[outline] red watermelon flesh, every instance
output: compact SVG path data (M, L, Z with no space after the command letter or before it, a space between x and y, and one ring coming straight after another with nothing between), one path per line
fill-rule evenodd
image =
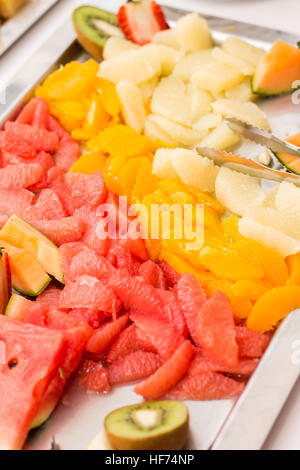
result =
M145 336L155 348L160 355L165 359L169 359L184 341L184 338L177 329L165 316L152 312L151 316L147 311L146 313L136 312L132 312L130 315L131 320L135 323L137 327Z
M180 304L174 292L160 289L158 292L160 296L164 306L164 312L166 316L176 327L179 332L187 339L188 334L188 330L185 318L182 312Z
M93 355L97 355L104 352L108 347L127 325L129 319L128 315L123 315L117 319L107 323L98 329L94 331L92 336L88 342L86 346L86 351Z
M37 154L36 149L30 144L25 141L21 136L17 136L7 132L8 131L0 131L0 148L1 150L26 159L30 158L34 158Z
M159 265L150 260L148 260L140 265L139 269L138 274L141 277L149 284L156 288L165 289L167 288L165 280L164 275Z
M80 238L85 229L85 225L81 220L71 216L69 217L62 218L55 220L37 220L34 218L25 219L33 225L47 237L56 245L59 246L66 243L77 242Z
M13 214L17 214L21 216L24 212L26 208L30 206L33 202L34 198L34 194L26 189L18 189L12 190L4 189L0 188L0 212L6 214L10 216Z
M43 169L40 164L33 163L31 164L27 164L11 165L4 168L0 169L0 187L3 189L24 189L28 188L41 181L43 177L44 173Z
M236 334L236 340L239 347L239 351L240 357L253 358L260 358L268 347L270 340L270 335L264 334L250 330L244 326L238 326L235 328Z
M199 342L198 336L196 332L196 319L198 314L202 307L206 303L207 299L206 294L204 290L197 279L191 274L186 273L182 275L178 282L176 291L180 306L183 314L185 318L188 329L191 337L197 346Z
M196 321L196 330L197 342L210 357L215 361L229 367L234 367L238 365L239 350L236 338L236 334L231 304L224 293L217 291L202 307L197 316Z
M0 446L1 450L21 449L35 417L41 405L44 394L63 361L65 353L65 344L64 335L57 331L52 331L10 319L4 316L0 316L0 339L5 345L6 354L5 363L0 365Z
M142 278L126 276L124 273L117 272L117 274L113 276L108 280L108 284L123 303L126 309L141 311L151 313L158 312L162 312L163 306L159 295L156 289L145 282Z
M241 394L244 389L245 385L244 383L236 381L219 373L211 371L211 372L202 373L194 376L190 375L186 375L181 381L166 394L165 398L172 400L216 400L233 398Z
M107 356L107 363L109 364L115 361L141 349L140 342L139 344L136 332L136 328L134 324L132 324L123 330L111 345L108 351Z
M180 275L170 266L163 260L158 263L158 264L162 271L163 272L166 284L166 287L170 289L174 288L177 284L180 278Z
M139 350L141 351L136 351L124 357L122 357L114 361L108 368L109 381L111 385L136 381L148 377L157 371L162 365L163 361L159 355L150 352L146 352Z
M194 353L194 348L192 344L189 340L186 340L175 352L173 356L152 375L143 382L137 385L134 389L135 393L143 396L144 398L154 400L163 396L169 390L176 385L179 380L184 376L187 370Z
M17 138L22 138L24 142L30 145L38 151L54 152L58 148L59 142L57 135L53 132L48 131L37 126L34 126L17 122L7 122L5 125L5 130L8 134Z
M90 392L101 393L106 393L110 391L110 385L108 376L108 372L100 362L96 362L92 360L84 358L81 362L79 370L80 382L80 386L85 390Z
M84 274L74 281L67 282L61 293L59 304L60 308L91 308L100 310L114 315L121 309L121 303L114 293L113 290L99 280L93 277Z
M93 309L75 308L76 309L71 309L69 312L69 316L73 317L75 319L86 322L87 323L94 329L95 329L99 328L100 324L107 320L108 316L107 314L98 310Z

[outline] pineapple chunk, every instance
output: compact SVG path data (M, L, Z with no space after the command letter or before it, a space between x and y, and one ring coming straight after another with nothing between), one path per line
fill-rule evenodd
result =
M215 128L220 124L222 123L222 118L219 114L215 113L208 113L200 118L193 126L193 128L199 131L202 131L206 130L208 131Z
M235 68L241 73L246 76L250 76L254 74L255 68L252 64L248 63L242 59L233 55L229 54L220 48L219 47L215 47L212 52L212 57L223 64L225 64Z
M283 182L277 186L277 190L275 196L274 207L281 212L299 214L300 212L300 189L293 184L288 182Z
M222 49L229 54L234 56L244 61L248 62L254 67L256 67L261 58L265 52L263 49L258 48L243 40L239 38L235 37L229 37L223 42Z
M145 134L152 138L158 138L172 145L177 146L183 146L190 147L199 143L205 134L195 130L188 128L169 119L162 116L152 114L147 117L145 128Z
M175 26L175 30L180 44L183 49L188 52L193 52L204 49L211 48L212 46L212 40L209 28L207 23L205 19L201 17L196 13L191 13L180 18L177 22Z
M191 127L192 121L192 115L191 104L188 99L184 82L177 78L172 76L162 79L158 86L155 90L152 98L151 109L153 113L163 116L187 127Z
M269 130L270 128L267 118L265 114L256 104L248 102L243 102L233 101L226 99L222 99L214 102L212 105L213 111L220 114L223 116L231 116L249 123L255 126L265 130Z
M103 56L104 60L108 60L118 56L124 52L130 50L138 50L139 46L130 41L129 41L124 38L116 36L113 36L109 38L105 44L103 51Z
M169 47L179 50L181 48L176 32L174 28L165 30L156 33L152 40L152 43L157 44L163 45Z
M202 191L209 192L213 192L215 188L215 183L219 168L209 159L201 156L193 150L180 149L172 150L173 154L172 159L172 164L178 176L184 183L192 186Z
M206 90L201 90L193 84L187 84L186 88L188 103L188 107L190 108L191 114L191 119L192 123L197 122L200 118L202 116L211 112L211 104L213 101L212 97Z
M146 119L146 113L144 101L144 98L141 91L138 86L131 82L123 80L117 84L116 89L121 103L122 111L125 123L133 128L139 135L143 131Z
M152 172L158 177L162 179L177 179L177 174L173 166L172 161L172 157L175 150L162 148L157 150L154 157L152 168Z
M265 194L258 179L224 167L222 167L219 172L217 177L215 186L216 196L220 203L232 212L239 215L243 215L252 204L259 204L263 201Z
M205 89L212 93L216 97L220 93L237 85L243 81L244 77L238 70L225 64L223 64L212 59L209 63L204 64L201 68L193 74L190 81L201 89Z
M238 85L228 90L226 90L225 94L225 98L234 101L246 102L253 101L256 99L257 95L253 95L251 87L251 82L249 78L247 78L244 80Z
M263 225L274 228L274 229L286 234L290 237L300 241L300 217L299 213L285 213L274 208L254 206L247 209L247 215Z
M145 104L151 98L152 98L154 92L159 83L159 76L157 75L151 79L138 85L141 91L144 98Z
M204 138L201 142L201 146L204 146L221 150L229 149L240 143L240 137L229 128L225 122L221 122L215 129L210 132L208 136Z
M193 74L206 63L210 62L212 55L212 49L207 49L191 53L179 59L173 71L173 74L185 82L189 82Z

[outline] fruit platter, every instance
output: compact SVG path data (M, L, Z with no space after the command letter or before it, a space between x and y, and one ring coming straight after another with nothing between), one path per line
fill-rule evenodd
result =
M13 44L56 3L59 0L0 0L0 56Z
M260 449L299 375L300 303L300 166L296 156L300 145L300 118L299 107L300 53L296 38L261 28L161 7L152 0L126 3L114 12L103 10L107 2L76 8L71 21L65 23L8 85L6 105L1 105L0 232L1 261L0 370L0 449L117 449L121 450L158 449ZM253 177L241 162L241 156L259 166L264 178ZM232 127L233 119L260 138L245 138ZM224 157L224 165L207 156L213 152ZM50 67L40 58L47 56ZM270 132L280 137L280 145Z

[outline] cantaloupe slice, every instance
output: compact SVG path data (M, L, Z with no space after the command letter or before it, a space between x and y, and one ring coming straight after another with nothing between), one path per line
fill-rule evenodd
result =
M300 175L300 158L297 157L289 154L281 153L277 153L275 154L279 161L290 171L295 174ZM287 138L286 141L294 145L299 147L299 151L300 149L300 132L299 132ZM300 73L299 76L300 78Z
M300 50L297 48L281 40L277 40L272 47L261 59L257 66L252 83L253 92L257 94L269 96L274 95L278 95L290 92L293 88L293 83L300 78Z

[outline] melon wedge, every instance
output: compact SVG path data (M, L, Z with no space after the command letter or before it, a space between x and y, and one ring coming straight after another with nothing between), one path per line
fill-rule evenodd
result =
M4 240L0 238L0 245L5 253L7 253L9 257L12 281L12 285L14 289L23 294L29 296L38 296L47 286L51 282L51 278L47 274L35 257L25 251L24 249L15 247Z
M16 215L12 215L0 232L0 238L12 245L16 247L21 248L34 257L41 265L46 272L57 279L59 282L64 283L64 278L60 264L60 257L58 248L44 235L33 226L18 216Z
M279 161L290 171L295 174L300 175L300 158L293 156L289 154L281 153L275 153L276 156ZM286 141L300 148L300 132L298 133L293 135L287 138ZM299 76L300 78L300 73Z
M284 94L292 91L294 82L300 79L300 50L297 48L281 40L277 40L270 49L261 59L258 64L253 78L252 85L253 92L257 94L268 96Z

